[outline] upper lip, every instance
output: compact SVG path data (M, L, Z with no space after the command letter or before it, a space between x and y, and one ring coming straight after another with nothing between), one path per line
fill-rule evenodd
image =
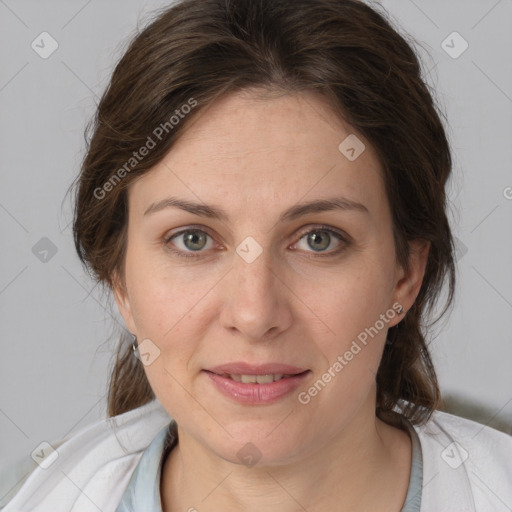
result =
M294 366L277 363L269 363L257 365L251 364L244 362L233 362L209 368L205 370L221 375L223 374L246 375L264 375L275 374L294 375L302 373L308 370L307 368L298 367Z

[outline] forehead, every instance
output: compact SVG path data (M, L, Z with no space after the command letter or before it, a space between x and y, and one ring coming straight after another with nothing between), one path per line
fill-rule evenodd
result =
M372 147L357 131L337 115L323 97L316 93L308 92L276 96L262 96L253 92L243 91L225 96L198 112L162 161L130 187L130 207L141 212L148 204L172 194L196 201L229 205L236 211L249 204L255 208L269 208L270 202L277 211L295 202L341 194L354 201L372 203L377 209L385 199L380 164ZM351 160L339 149L348 136L350 141L359 140L365 150L355 160Z
M324 97L320 94L308 91L294 94L272 94L256 90L245 90L226 95L205 109L201 110L174 146L173 151L175 158L182 151L187 151L192 147L196 149L198 158L212 157L216 160L239 158L245 160L249 156L260 153L257 159L271 151L289 151L287 157L293 161L303 159L306 154L309 161L325 158L327 152L332 155L339 156L338 145L345 137L354 132L353 128L335 113Z

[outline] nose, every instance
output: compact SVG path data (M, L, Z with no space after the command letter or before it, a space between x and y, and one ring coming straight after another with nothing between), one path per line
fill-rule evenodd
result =
M291 308L292 294L286 282L286 278L280 270L279 262L273 262L268 250L264 249L262 253L253 261L249 262L235 253L232 267L226 278L228 282L223 295L223 301L220 319L222 326L233 334L237 333L242 338L251 342L264 341L274 339L291 326L292 322L292 313Z

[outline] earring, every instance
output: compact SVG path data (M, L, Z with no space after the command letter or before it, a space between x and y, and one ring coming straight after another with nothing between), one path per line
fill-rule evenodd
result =
M400 306L397 312L399 314L401 314L403 312L403 308L404 307Z
M138 349L137 344L137 337L133 334L132 333L133 338L132 347L132 349L134 353L137 352Z

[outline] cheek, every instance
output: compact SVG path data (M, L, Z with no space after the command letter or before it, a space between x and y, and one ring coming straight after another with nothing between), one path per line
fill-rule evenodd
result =
M199 280L186 268L175 265L171 266L163 250L139 250L135 248L127 255L126 274L131 301L131 308L135 323L145 336L163 342L185 322L201 299L208 284L203 279Z
M140 339L148 339L157 346L160 353L154 364L145 367L151 385L156 378L166 380L166 387L170 376L166 373L166 369L182 381L186 376L186 372L190 362L198 348L207 326L211 322L214 311L209 305L209 298L208 294L218 281L213 274L198 272L197 268L175 265L171 266L168 261L161 257L134 251L127 260L126 270L131 302L132 314Z
M204 289L195 290L189 279L180 279L180 274L171 276L168 269L160 268L153 265L146 267L137 258L137 266L131 266L131 282L130 293L132 301L132 314L140 337L139 342L145 340L152 358L150 364L144 364L144 370L150 386L159 400L174 417L177 412L190 409L190 395L184 390L190 387L190 376L188 372L190 362L198 349L202 317L198 304L204 294Z
M317 349L322 355L322 363L315 376L315 380L309 388L303 390L307 396L303 396L303 400L311 400L313 407L338 417L340 422L352 414L374 388L375 380L385 343L388 325L379 317L388 310L386 295L365 287L364 283L358 282L345 285L344 290L332 295L333 299L324 303L327 311L326 322L329 322L330 333L315 336ZM340 410L346 411L342 415L338 415Z
M323 295L321 310L335 337L346 339L356 337L360 332L374 324L382 314L391 308L393 286L391 270L380 267L374 262L369 262L354 268L346 269L338 279L332 279L327 290Z
M317 337L317 347L322 354L325 368L321 368L319 376L324 382L329 381L327 385L330 389L324 396L335 401L348 402L357 401L369 391L375 379L385 343L389 320L394 319L395 312L392 308L391 293L393 289L392 282L392 270L381 262L374 260L360 261L337 278L332 280L322 302L319 315L329 327L329 333Z

